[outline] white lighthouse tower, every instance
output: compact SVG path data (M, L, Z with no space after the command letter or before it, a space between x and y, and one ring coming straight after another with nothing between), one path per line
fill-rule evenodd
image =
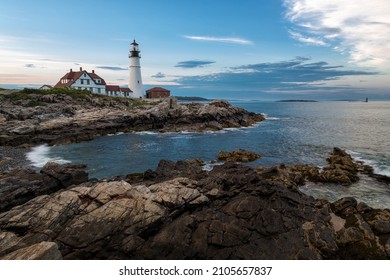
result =
M131 43L130 47L130 51L129 56L130 60L129 71L129 87L132 91L133 93L133 97L138 98L144 97L144 92L143 88L141 72L140 59L140 52L138 42L137 44L135 40Z

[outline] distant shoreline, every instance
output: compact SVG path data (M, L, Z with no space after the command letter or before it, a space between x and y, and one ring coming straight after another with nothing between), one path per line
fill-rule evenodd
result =
M198 101L196 102L203 101L211 101L215 99L209 99L201 97L197 97L185 96L173 96L179 101Z
M275 102L317 102L319 101L313 100L302 100L296 99L293 99L289 100L279 100Z

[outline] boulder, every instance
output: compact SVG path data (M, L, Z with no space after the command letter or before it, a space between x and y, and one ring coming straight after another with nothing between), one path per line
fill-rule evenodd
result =
M250 162L258 159L261 158L261 155L254 152L249 151L242 149L237 149L231 152L221 151L218 154L218 160L228 161L233 162Z
M339 183L343 185L349 185L359 180L358 173L359 168L359 164L353 161L352 157L347 153L339 148L335 147L331 155L327 160L329 165L323 169L319 177L319 181L326 182L335 183Z
M63 187L67 187L73 185L77 185L82 183L88 181L88 174L82 169L86 169L86 165L82 164L60 164L53 162L47 162L39 172L57 180Z
M155 172L153 173L153 177L162 180L171 179L171 178L187 176L192 176L203 172L202 166L203 167L205 163L199 159L192 159L190 160L181 160L174 162L167 160L161 160L158 165ZM151 172L147 171L149 176L151 176Z

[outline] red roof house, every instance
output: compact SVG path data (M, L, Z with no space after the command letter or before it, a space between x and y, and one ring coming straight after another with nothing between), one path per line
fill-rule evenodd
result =
M160 87L155 87L148 90L146 90L146 97L149 98L162 98L169 97L170 95L170 90L165 89Z

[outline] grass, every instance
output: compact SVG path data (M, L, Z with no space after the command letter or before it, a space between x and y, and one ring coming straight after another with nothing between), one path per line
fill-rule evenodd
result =
M39 95L58 94L64 94L69 96L75 99L85 99L88 97L86 96L91 96L91 92L87 90L72 89L64 88L55 88L48 90L38 89L26 88L19 92L22 93L30 95L35 94Z
M147 101L139 101L134 103L129 106L128 105L128 110L131 110L137 107L149 104Z
M99 98L104 100L128 104L133 100L125 97L120 97L110 96L98 94L92 94L89 90L85 90L64 88L55 88L47 90L39 89L27 88L23 88L25 89L6 95L6 98L12 102L21 103L25 106L30 107L42 106L46 105L42 102L37 100L38 97L44 95L66 95L70 97L75 100L86 100L90 101L92 97L93 98ZM129 108L130 109L140 106L148 104L146 101L140 101L136 100Z
M6 94L6 99L7 97L10 101L15 102L15 101L28 100L32 99L32 96L31 96L26 93L22 91L20 91L15 93L7 95Z

